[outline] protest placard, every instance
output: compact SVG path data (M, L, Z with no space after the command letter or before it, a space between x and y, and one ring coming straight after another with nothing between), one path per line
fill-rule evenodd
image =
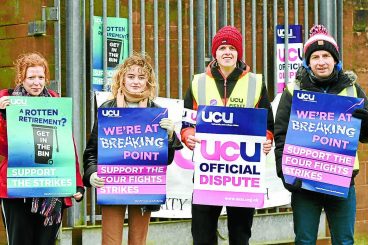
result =
M196 133L196 138L200 139L201 143L195 147L194 158L195 165L194 176L194 180L193 203L222 206L255 207L263 207L265 192L264 177L265 161L266 157L262 149L262 143L266 141L267 110L263 109L240 108L228 107L206 106L199 106L197 118Z
M297 178L302 179L302 188L313 191L343 197L347 197L350 185L353 169L356 162L356 153L358 144L361 120L351 117L354 110L363 106L363 99L336 95L302 91L295 91L293 97L289 124L283 153L282 166L286 183L293 184Z
M103 18L100 16L93 16L93 48L92 52L93 66L93 83L92 89L95 91L110 91L110 87L111 81L113 75L114 69L117 65L122 63L124 59L128 57L129 44L128 37L129 37L128 30L128 19L124 18L112 17L107 17L106 20L107 27L106 28L107 33L106 34L107 38L106 49L106 57L104 57L103 46ZM103 77L103 63L106 59L107 72L106 76L108 81L104 84Z
M287 32L284 25L276 25L276 57L277 89L277 93L282 93L287 84L285 84L285 80L286 74L285 70L286 63L285 61L286 57L285 53L289 54L287 55L288 68L288 81L291 82L295 80L296 75L298 68L302 65L303 51L302 29L302 25L289 25ZM288 50L286 50L285 43L285 39L286 35L288 38Z
M98 175L105 180L105 186L98 189L97 204L164 204L166 197L166 175L168 155L168 138L166 130L162 129L159 125L161 119L167 117L167 110L163 108L98 108Z
M13 96L9 99L11 105L7 107L7 119L8 149L9 158L7 176L8 197L55 197L72 196L76 191L75 157L75 153L72 135L72 102L70 98L30 97L19 97Z

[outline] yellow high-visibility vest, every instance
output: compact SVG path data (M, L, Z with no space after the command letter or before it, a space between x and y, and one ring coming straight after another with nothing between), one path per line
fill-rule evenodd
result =
M254 108L260 99L262 87L262 75L260 74L248 73L239 79L236 84L231 94L228 98L227 106L232 107L241 107ZM211 105L224 106L224 104L216 85L215 79L203 73L194 76L192 83L192 93L194 98L198 105Z

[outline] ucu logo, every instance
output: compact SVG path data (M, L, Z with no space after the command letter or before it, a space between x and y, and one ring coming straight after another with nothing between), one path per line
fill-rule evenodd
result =
M282 38L286 37L285 36L285 30L283 29L278 29L277 31L277 35ZM291 38L293 38L294 37L293 30L294 29L289 29L288 37Z
M243 103L243 98L230 98L230 102L241 103Z
M114 110L111 109L107 110L102 110L102 115L108 117L120 117L120 111L118 110Z
M201 143L201 148L200 148L202 156L206 159L212 161L212 160L219 161L222 159L226 161L235 161L240 158L245 161L252 162L259 162L261 155L261 143L237 142L230 141L224 142L217 141L208 143L207 140L202 140ZM254 154L249 154L251 150ZM248 150L250 147L250 151Z
M205 122L221 123L225 123L229 124L233 123L233 113L229 113L227 116L225 112L205 112L205 110L202 114L202 120Z
M297 98L302 100L305 101L315 101L315 95L303 93L297 93Z
M15 105L27 105L27 100L25 99L10 99L10 104Z

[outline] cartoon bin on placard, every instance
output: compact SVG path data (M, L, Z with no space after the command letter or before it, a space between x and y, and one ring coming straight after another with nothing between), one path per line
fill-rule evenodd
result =
M122 49L124 52L124 43L122 40L118 39L108 38L107 41L107 54L108 52L107 67L110 68L114 68L119 64L120 58L122 55L124 58L124 54L121 55L121 53Z
M53 164L53 158L52 160L54 145L53 139L54 137L54 133L55 131L56 143L56 152L59 152L59 149L57 133L57 127L55 126L40 125L32 124L34 140L35 159L35 163L38 164Z

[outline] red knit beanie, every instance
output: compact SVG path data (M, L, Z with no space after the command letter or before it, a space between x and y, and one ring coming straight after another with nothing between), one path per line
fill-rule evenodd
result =
M314 25L310 30L310 35L309 39L305 42L304 49L305 58L307 65L309 65L311 54L316 51L323 50L328 51L332 56L336 62L339 62L339 49L337 44L334 38L330 35L329 34L326 28L322 25Z
M241 60L243 51L242 46L243 43L241 34L235 27L231 26L225 26L219 30L213 38L212 43L212 53L213 57L216 57L216 52L217 50L220 45L231 45L237 50L238 56L238 60Z

